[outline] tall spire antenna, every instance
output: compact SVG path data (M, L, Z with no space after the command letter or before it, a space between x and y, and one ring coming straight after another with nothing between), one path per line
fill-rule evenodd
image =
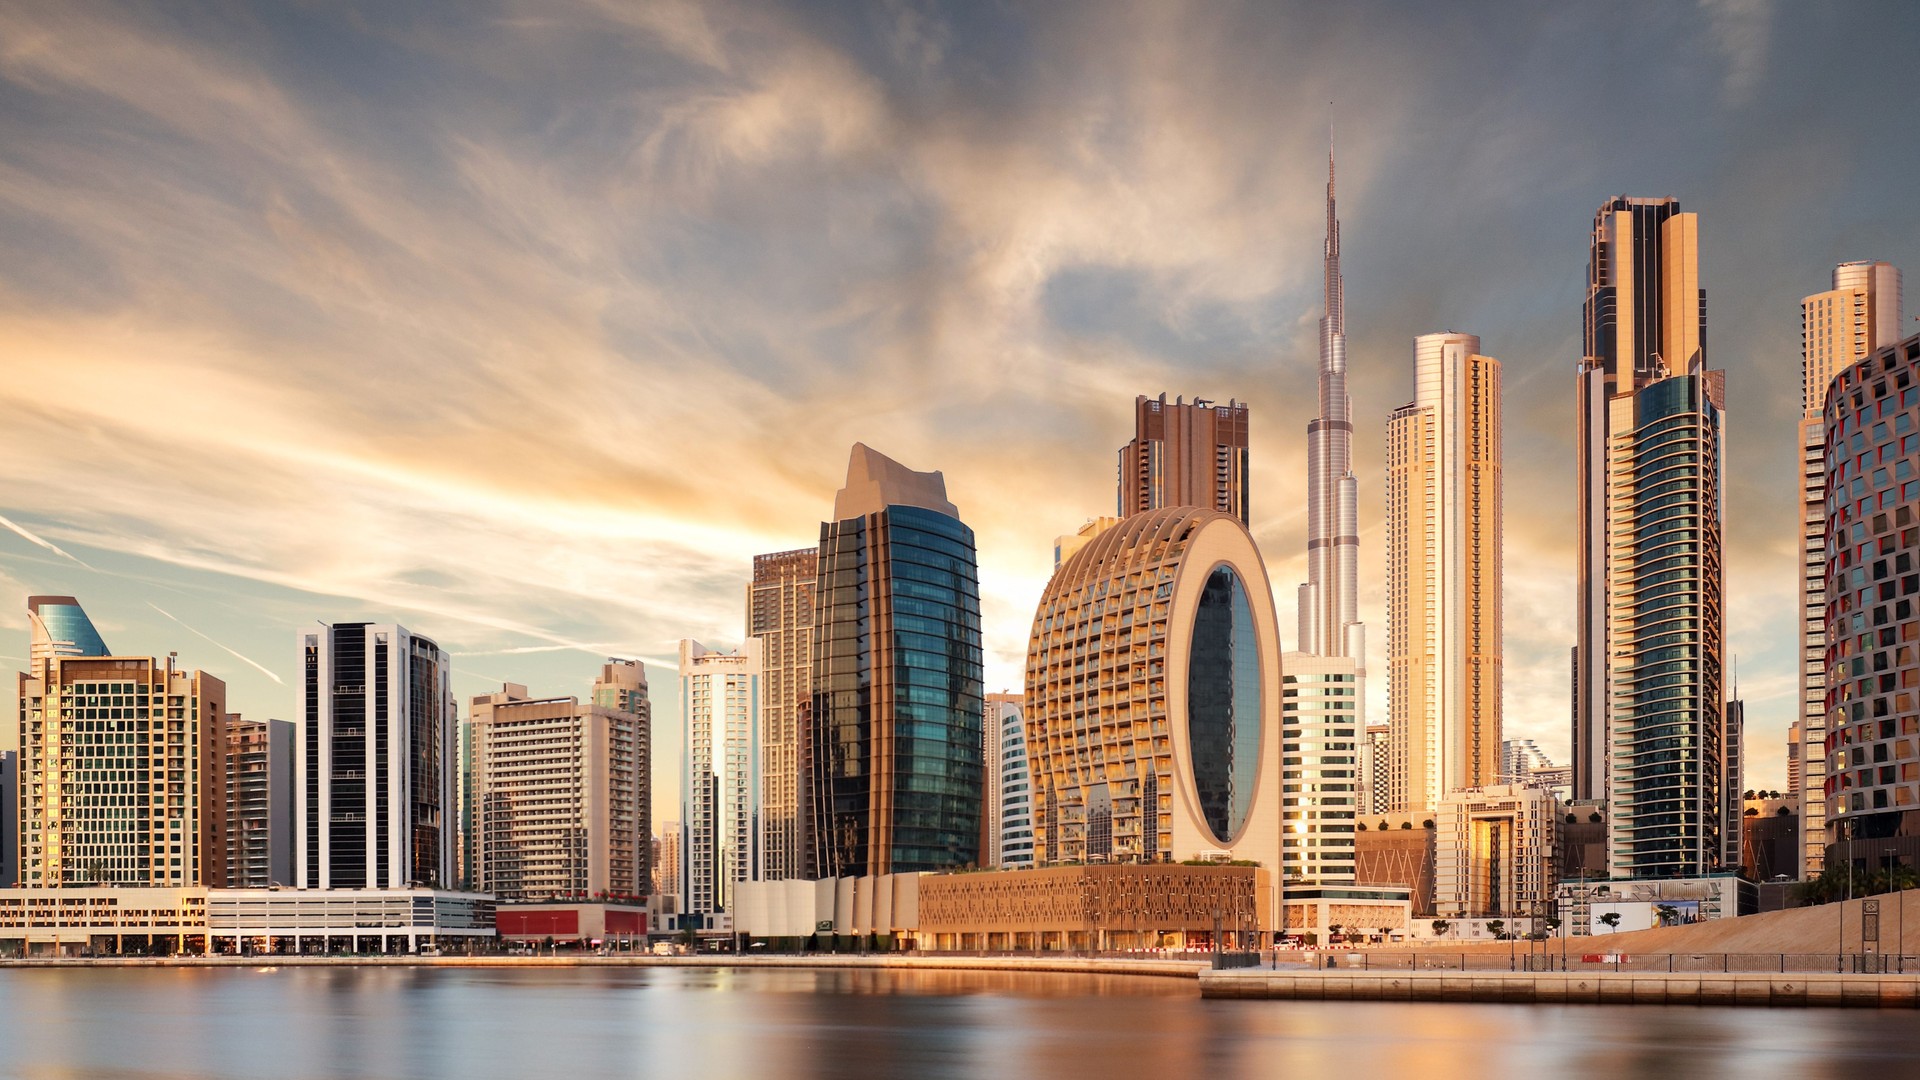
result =
M1353 658L1359 679L1365 676L1364 629L1357 612L1357 481L1351 468L1352 414L1347 385L1347 348L1339 221L1336 200L1335 131L1330 100L1328 117L1329 163L1323 255L1324 314L1321 320L1317 411L1308 426L1308 580L1300 586L1299 638L1301 651L1324 657Z

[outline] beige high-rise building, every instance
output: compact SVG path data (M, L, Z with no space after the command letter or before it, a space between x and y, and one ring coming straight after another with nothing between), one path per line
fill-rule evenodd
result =
M646 824L647 787L644 769L647 720L630 710L634 693L645 697L644 669L636 662L620 662L604 667L592 703L583 705L575 696L531 699L525 686L514 684L471 699L473 860L473 887L511 901L589 895L645 896L650 886L647 865L651 836ZM627 697L629 709L598 703L604 692L609 701Z
M645 893L653 878L652 823L652 769L651 758L652 736L652 714L645 665L641 660L610 658L604 663L591 691L593 705L634 716L639 722L635 747L636 761L635 770L639 779L640 794L635 814L640 856L639 878Z
M1249 520L1249 476L1248 407L1233 400L1223 407L1198 398L1190 404L1178 398L1170 405L1163 393L1158 398L1136 397L1136 437L1119 452L1118 514L1123 517L1164 507L1193 506L1231 514L1246 524Z
M1499 774L1502 722L1502 497L1500 363L1481 354L1478 336L1450 332L1420 336L1415 343L1416 397L1389 417L1387 506L1389 618L1390 810L1404 812L1433 809L1453 791L1495 783Z
M1555 859L1558 804L1551 793L1541 788L1517 784L1500 784L1448 793L1438 806L1435 845L1435 906L1439 915L1446 918L1539 917L1548 910L1556 885ZM1516 933L1538 928L1513 926Z
M655 866L653 884L656 895L664 897L678 897L680 892L681 870L681 855L683 848L683 829L680 821L676 820L663 823L659 840L660 856Z
M806 876L801 790L801 745L812 710L813 672L812 656L818 548L808 548L756 556L747 595L746 635L760 639L763 668L760 682L762 727L761 820L765 880L797 879Z
M1826 523L1824 454L1826 442L1822 413L1832 378L1876 350L1899 340L1902 303L1902 274L1890 263L1861 261L1842 264L1834 269L1831 290L1806 297L1801 302L1803 350L1803 410L1798 429L1802 451L1800 472L1801 626L1800 708L1795 727L1798 742L1789 765L1789 787L1801 795L1801 877L1821 873L1828 836L1825 818L1826 739L1825 532Z
M223 776L225 687L218 677L177 668L173 658L112 656L73 597L30 596L31 672L17 676L19 759L18 808L19 886L31 888L106 885L184 888L205 886L224 873L226 838Z
M1578 800L1608 800L1613 680L1610 665L1610 536L1615 523L1609 477L1615 417L1627 415L1611 407L1617 397L1631 395L1668 376L1704 368L1705 296L1698 275L1698 214L1681 213L1677 199L1620 196L1607 200L1596 212L1590 241L1589 280L1583 311L1583 351L1576 378L1577 629L1573 663L1572 795Z
M247 720L239 714L227 714L224 724L225 747L221 756L224 811L224 849L222 862L209 877L210 887L263 888L293 884L292 838L293 824L293 723L282 720Z

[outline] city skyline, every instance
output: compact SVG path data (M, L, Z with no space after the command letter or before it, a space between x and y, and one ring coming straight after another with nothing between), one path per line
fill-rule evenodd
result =
M1111 450L1127 437L1127 401L1164 392L1248 404L1254 532L1274 582L1305 581L1303 431L1317 362L1326 100L1336 101L1361 527L1361 621L1384 627L1383 419L1409 396L1404 343L1442 326L1472 326L1507 367L1507 622L1506 729L1564 760L1572 592L1571 411L1585 223L1613 193L1672 194L1701 216L1716 365L1729 371L1728 656L1741 659L1751 783L1784 789L1783 736L1797 709L1798 302L1841 261L1920 265L1908 202L1916 150L1897 144L1910 90L1815 116L1804 107L1832 69L1891 70L1914 40L1911 16L1864 36L1847 14L1731 4L1467 17L1068 9L1026 16L960 11L809 17L775 8L655 7L624 22L584 7L485 24L427 14L418 25L263 13L220 26L78 4L0 13L0 37L30 43L0 58L0 237L22 258L1 273L0 500L0 589L76 595L119 649L217 673L246 717L295 718L299 673L287 630L318 618L406 623L449 650L457 698L516 682L581 693L608 654L652 663L656 711L670 716L672 644L683 637L740 644L739 601L754 555L811 543L853 441L945 474L979 539L988 691L1018 687L1032 613L1050 571L1050 539L1111 506ZM676 816L678 745L665 731L654 752L658 818ZM1506 81L1462 88L1457 64L1497 56ZM1049 63L995 45L1014 30L1047 46ZM1385 717L1385 679L1374 678L1366 714ZM491 62L446 59L436 37ZM1637 50L1644 80L1612 75ZM1288 650L1293 602L1275 597ZM1367 667L1386 670L1378 630Z

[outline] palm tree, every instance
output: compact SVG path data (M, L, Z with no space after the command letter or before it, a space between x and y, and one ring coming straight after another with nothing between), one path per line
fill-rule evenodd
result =
M1434 919L1431 924L1435 936L1445 936L1448 932L1451 926L1450 922L1443 919Z
M1487 927L1497 940L1504 940L1505 936L1505 921L1501 919L1494 919L1487 922Z
M1599 917L1599 921L1611 931L1616 930L1618 925L1621 920L1621 914L1618 912L1608 912L1603 914Z

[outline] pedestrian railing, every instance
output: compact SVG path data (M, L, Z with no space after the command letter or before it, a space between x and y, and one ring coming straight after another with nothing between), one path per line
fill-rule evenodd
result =
M1276 965L1310 966L1318 970L1508 972L1807 973L1880 974L1920 973L1920 955L1875 953L1633 953L1609 950L1590 939L1575 939L1566 950L1525 949L1506 953L1452 951L1443 949L1402 951L1388 950L1273 954Z

